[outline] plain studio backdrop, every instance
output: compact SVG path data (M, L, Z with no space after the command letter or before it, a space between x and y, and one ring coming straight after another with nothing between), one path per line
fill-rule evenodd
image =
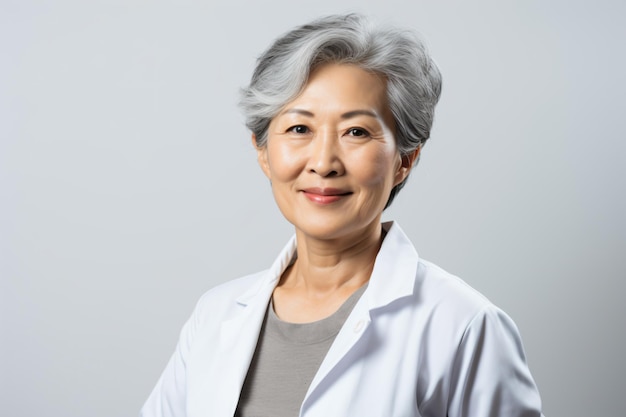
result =
M443 73L444 87L432 134L416 170L385 218L398 220L423 256L462 278L511 315L520 328L531 369L541 391L547 416L622 416L625 379L626 163L624 20L626 8L622 1L335 1L214 2L80 1L0 1L0 414L6 416L112 417L136 415L173 351L181 327L202 293L221 282L268 267L293 231L276 207L236 105L239 89L248 82L256 58L275 36L321 15L355 10L421 32Z

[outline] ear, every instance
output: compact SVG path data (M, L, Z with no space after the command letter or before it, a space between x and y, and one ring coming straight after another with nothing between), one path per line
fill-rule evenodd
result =
M394 186L399 184L407 178L413 166L418 159L421 151L421 145L408 155L400 155L401 161L400 165L396 173L396 177L394 182Z
M271 180L269 167L268 160L267 150L267 146L258 146L257 139L256 135L253 133L251 137L252 143L255 148L257 152L257 160L262 170L267 177Z

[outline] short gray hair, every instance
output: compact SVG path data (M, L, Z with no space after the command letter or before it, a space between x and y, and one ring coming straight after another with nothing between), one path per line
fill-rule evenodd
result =
M424 44L413 32L392 27L375 25L366 18L357 14L327 16L296 28L277 39L259 58L249 86L243 89L240 102L245 118L246 125L256 137L258 147L266 146L269 124L285 105L297 97L306 85L310 74L315 68L327 63L352 64L365 70L380 74L386 79L389 108L395 120L396 142L401 156L408 155L423 145L429 137L434 115L434 109L441 92L441 74L429 55ZM385 208L389 206L396 195L405 183L407 179L393 188Z

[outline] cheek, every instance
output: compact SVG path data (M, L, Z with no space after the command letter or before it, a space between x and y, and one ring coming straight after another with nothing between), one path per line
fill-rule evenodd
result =
M357 171L361 181L364 185L375 186L380 186L394 181L395 173L394 154L384 150L380 150L372 154L360 158L360 164L357 160Z
M299 172L299 166L300 164L297 155L289 149L289 147L278 144L268 145L268 163L272 179L278 181L287 181L296 177Z

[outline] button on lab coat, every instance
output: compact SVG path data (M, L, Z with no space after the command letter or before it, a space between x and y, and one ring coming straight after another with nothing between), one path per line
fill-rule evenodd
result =
M342 327L311 383L301 406L300 415L304 417L411 417L528 417L541 416L540 396L528 368L517 328L508 316L461 280L419 257L412 244L396 223L386 223L387 234L377 256L368 287ZM295 253L296 243L293 237L269 270L241 278L221 285L205 293L182 330L176 350L140 413L144 417L232 417L254 352L264 315L273 290Z

